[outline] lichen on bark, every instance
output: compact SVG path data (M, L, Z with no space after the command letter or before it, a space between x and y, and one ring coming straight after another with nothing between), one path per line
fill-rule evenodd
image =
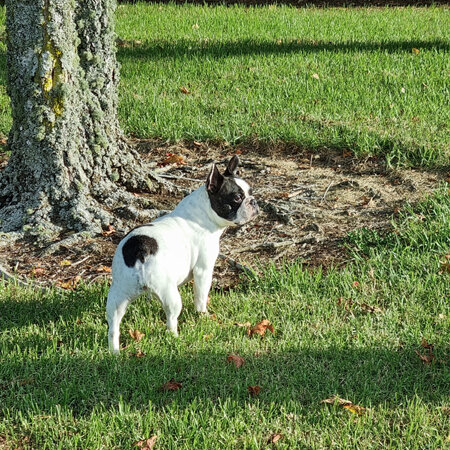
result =
M136 152L128 148L122 135L117 117L119 71L115 53L114 13L116 0L6 0L7 22L7 38L8 92L11 99L13 123L8 140L11 156L7 166L0 175L0 230L5 232L14 231L26 231L56 233L67 230L98 232L106 225L119 222L113 211L121 211L124 205L139 201L125 189L148 189L148 177Z

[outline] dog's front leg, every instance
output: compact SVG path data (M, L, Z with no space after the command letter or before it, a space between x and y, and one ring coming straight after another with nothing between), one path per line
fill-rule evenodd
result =
M166 322L168 330L172 332L177 338L178 332L177 328L178 318L182 308L182 300L176 285L167 288L159 297L166 315Z
M204 313L208 312L207 311L207 306L208 296L212 281L213 270L213 266L206 268L195 267L193 271L194 281L194 300L196 311Z

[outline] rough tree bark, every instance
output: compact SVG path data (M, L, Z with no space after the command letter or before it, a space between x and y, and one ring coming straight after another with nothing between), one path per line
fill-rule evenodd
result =
M151 183L136 152L128 148L122 136L117 117L119 71L115 53L114 13L117 0L6 0L7 14L7 34L8 92L11 98L13 125L8 138L11 157L0 178L0 229L5 232L24 231L49 236L64 230L98 232L108 224L117 223L113 216L117 212L127 213L138 200L128 190L148 189ZM143 199L139 207L149 207Z

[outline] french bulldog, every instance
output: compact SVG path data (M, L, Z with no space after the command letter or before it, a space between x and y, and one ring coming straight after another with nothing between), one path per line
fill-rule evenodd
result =
M182 303L178 286L194 279L194 299L195 307L198 312L206 313L208 295L211 285L214 265L219 253L219 240L226 227L246 224L258 214L259 209L250 187L237 173L239 159L236 155L230 160L224 173L220 173L215 164L213 164L205 184L184 198L173 211L148 224L137 227L127 234L118 245L112 264L112 282L107 299L106 311L109 328L108 338L110 350L114 353L119 354L119 345L120 323L130 302L145 291L159 299L165 312L167 327L174 335L178 336L177 326L178 318L182 308Z

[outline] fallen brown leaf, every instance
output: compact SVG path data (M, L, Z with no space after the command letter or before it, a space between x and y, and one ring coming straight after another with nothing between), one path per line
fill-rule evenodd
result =
M144 450L151 450L154 446L156 442L157 438L157 436L155 435L145 440L141 440L134 443L133 446L136 446Z
M419 54L420 52L420 50L416 48L412 48L412 53L415 54Z
M68 290L72 290L76 288L76 286L81 279L81 277L80 276L76 276L72 278L65 282L57 282L56 285L61 288L64 289Z
M115 229L112 225L108 225L106 229L102 233L103 236L108 236L113 234L117 231Z
M266 319L264 319L259 323L252 328L249 328L247 331L248 336L254 336L252 335L257 334L264 338L265 333L267 329L273 333L274 333L274 329L270 322Z
M251 396L255 396L259 395L260 390L260 386L256 385L254 386L248 386L248 391Z
M434 346L433 344L429 344L425 338L422 338L421 345L422 347L426 349L433 350Z
M107 273L111 273L112 271L111 267L103 265L98 267L94 270L98 273L102 273L106 272Z
M132 338L137 342L140 342L145 335L146 334L144 334L137 330L133 330L129 329L129 333Z
M174 391L178 390L182 388L182 383L176 381L172 378L171 380L162 385L160 389L163 391Z
M188 95L192 93L184 86L180 86L182 87L179 87L180 92L183 92L181 93Z
M342 156L345 158L351 157L353 156L353 152L348 150L343 150Z
M277 434L272 434L269 438L267 442L268 444L272 443L276 443L283 438L283 435L279 433L275 433Z
M137 358L141 358L146 356L145 353L144 353L140 350L136 351L138 352L132 354L132 356L135 356Z
M431 350L429 350L429 354L428 355L424 354L422 354L418 351L415 348L414 350L415 352L424 363L425 364L429 364L430 366L435 358L435 357Z
M32 269L31 275L35 277L40 277L45 275L46 273L45 268L41 267L36 267Z
M166 158L162 161L161 165L163 166L171 164L183 165L186 164L185 160L183 156L172 153L170 153L170 152L166 154Z
M360 415L364 414L368 409L364 407L355 404L349 400L340 398L339 396L335 395L331 397L323 400L320 402L323 403L335 405L342 407L351 412L355 414Z
M242 366L245 362L244 358L240 357L242 356L230 354L227 358L227 362L232 363L234 364L236 368L238 368Z

